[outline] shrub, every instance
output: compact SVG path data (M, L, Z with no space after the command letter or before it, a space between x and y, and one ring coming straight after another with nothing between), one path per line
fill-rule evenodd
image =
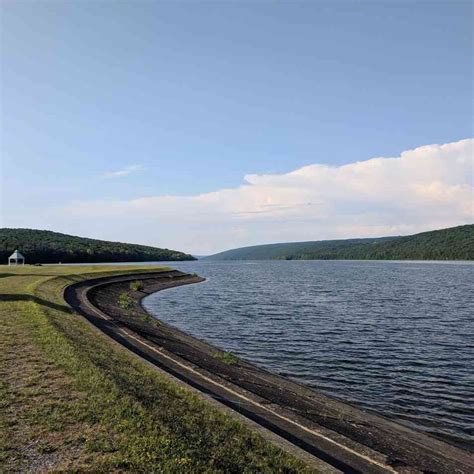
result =
M128 293L124 292L122 292L119 297L118 300L118 306L123 309L127 310L131 308L134 304L134 300L133 299Z
M133 291L139 291L143 290L143 285L140 281L136 280L130 283L130 289Z
M229 352L225 351L227 352L219 353L215 353L214 357L217 359L221 360L223 362L228 365L235 365L238 363L238 359L233 353Z
M144 321L148 323L152 323L156 321L151 316L147 314L143 316Z

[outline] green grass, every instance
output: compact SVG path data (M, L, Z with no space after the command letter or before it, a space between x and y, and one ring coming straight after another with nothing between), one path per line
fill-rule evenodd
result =
M118 303L117 301L119 307L125 310L129 310L130 309L134 306L135 301L127 292L123 292L119 295L118 299Z
M302 463L269 443L243 425L157 372L99 333L65 305L61 292L66 285L94 275L142 271L144 267L93 267L53 266L13 268L0 265L0 472L23 471L63 471L192 472L310 472Z
M234 365L238 363L238 359L233 353L229 352L223 352L221 353L215 353L214 357L229 365Z
M136 280L130 283L130 290L137 292L143 290L143 286L142 282Z

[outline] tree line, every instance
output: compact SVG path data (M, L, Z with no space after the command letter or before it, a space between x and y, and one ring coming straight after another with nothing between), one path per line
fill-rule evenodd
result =
M164 249L141 245L92 239L68 235L50 231L30 229L19 229L1 228L0 233L0 261L5 264L8 258L16 248L25 255L27 263L88 263L113 262L173 261L196 260L193 256L176 250Z
M226 251L207 258L214 260L266 260L270 259L289 260L310 260L314 259L329 260L333 259L390 260L474 260L474 225L464 225L451 228L421 233L409 236L359 239L333 240L262 245L242 248Z

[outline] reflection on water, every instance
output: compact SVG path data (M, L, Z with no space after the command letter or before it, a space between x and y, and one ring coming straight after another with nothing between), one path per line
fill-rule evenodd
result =
M172 263L175 268L197 273L209 279L206 283L172 289L149 296L144 303L145 307L159 318L189 333L232 352L274 372L294 379L325 392L444 438L471 447L474 443L474 303L473 299L474 265L467 263L452 263L325 261L201 262Z

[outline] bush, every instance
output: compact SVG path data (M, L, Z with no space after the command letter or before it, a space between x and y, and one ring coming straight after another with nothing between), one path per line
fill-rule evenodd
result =
M143 285L140 281L136 280L130 283L130 289L133 291L142 291L143 289Z
M235 365L238 363L238 359L233 353L229 352L225 351L227 352L219 353L215 353L214 357L217 359L221 360L223 362L228 365Z
M122 292L119 297L118 300L118 306L123 309L127 310L133 307L134 303L134 299L127 293L126 292Z
M152 323L156 321L155 319L150 316L150 315L147 314L143 316L144 321L148 323Z

